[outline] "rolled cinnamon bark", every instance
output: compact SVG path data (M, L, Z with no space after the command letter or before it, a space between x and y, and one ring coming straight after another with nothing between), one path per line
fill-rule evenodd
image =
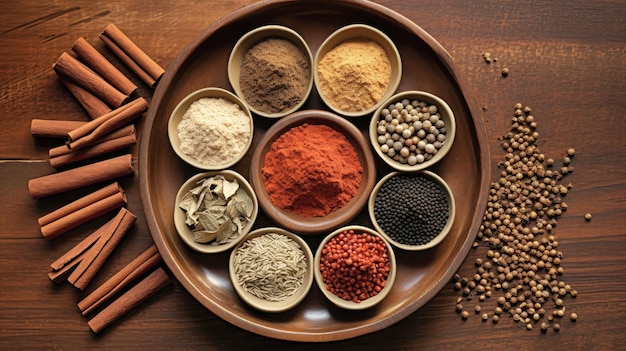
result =
M34 137L40 138L44 137L49 138L67 138L67 133L87 123L87 122L82 121L52 120L38 119L31 119L31 135Z
M98 240L87 252L85 256L80 263L68 278L69 282L80 290L84 290L94 277L134 223L137 217L125 208L121 208L117 215L110 221L104 225L104 231Z
M116 108L124 104L127 100L128 96L118 90L75 58L64 51L53 66L55 71L64 75L89 92L102 100L112 107Z
M61 270L69 264L76 261L76 259L80 257L82 259L84 253L99 239L102 234L102 228L99 228L84 239L51 264L50 266L53 272Z
M77 132L78 129L82 130L86 130L89 123L95 122L96 120L91 121L86 125L82 126L67 134L70 142L67 146L71 149L79 149L89 145L99 138L133 122L136 119L148 108L148 102L143 98L139 98L112 112L120 111L105 120L89 133L87 134Z
M96 96L75 83L63 74L57 71L57 75L62 84L68 89L81 105L92 119L99 117L111 111L111 108L106 103Z
M136 134L129 135L114 139L104 141L85 148L80 149L76 151L56 157L50 158L50 165L55 168L59 168L76 162L81 161L116 151L130 146L137 143Z
M116 182L74 201L50 213L39 218L38 222L40 226L44 226L71 214L83 208L93 204L100 200L101 200L118 193L124 193L122 187Z
M28 187L32 198L37 199L94 184L133 174L134 170L131 154L127 154L95 163L32 179L28 183Z
M131 81L120 71L94 47L90 44L82 37L79 37L72 46L72 49L87 65L89 67L101 76L108 82L126 95L130 95L137 90L137 86Z
M145 251L92 292L77 304L83 315L87 315L97 308L132 282L142 276L157 265L162 260L156 248L153 244L150 248Z
M46 225L41 228L41 233L46 240L51 240L70 230L75 228L117 208L124 206L128 202L124 193L116 193L72 213Z
M98 333L133 309L171 283L171 280L162 268L157 269L109 305L87 323L94 333Z
M113 24L109 24L100 35L101 40L132 70L147 84L151 87L154 88L165 71L132 41L117 27Z
M123 127L104 136L93 141L92 145L93 145L107 141L117 139L126 136L136 134L136 129L134 125L130 123L130 125ZM76 150L71 149L65 144L60 146L51 148L49 151L49 157L52 158L76 152ZM82 146L88 147L91 145L87 144ZM65 136L67 139L67 132Z

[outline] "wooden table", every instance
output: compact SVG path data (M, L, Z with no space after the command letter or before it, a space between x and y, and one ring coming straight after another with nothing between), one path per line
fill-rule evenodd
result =
M67 51L80 35L94 43L105 25L113 22L165 68L181 50L209 24L252 1L139 1L59 1L3 2L0 6L0 197L3 211L0 223L0 349L201 349L205 350L282 349L449 349L457 347L468 349L624 349L626 342L626 196L625 88L626 74L626 2L552 1L476 1L459 6L459 1L375 1L413 20L444 45L474 88L477 99L482 104L491 147L494 180L501 170L496 165L504 157L499 138L508 131L515 102L532 107L541 137L539 147L547 156L560 159L568 148L576 148L575 171L566 178L573 186L566 198L569 208L558 220L557 234L563 254L564 280L580 293L576 299L567 299L566 306L579 315L575 324L564 318L560 332L529 330L506 315L497 324L482 321L476 315L464 322L455 311L455 301L459 294L450 283L422 309L384 330L352 339L322 344L301 344L271 339L239 329L213 315L175 282L99 335L92 334L75 305L85 294L66 284L54 285L47 277L48 265L103 222L94 221L50 242L43 240L36 219L84 193L79 191L34 201L27 191L27 180L54 172L46 157L52 142L32 138L29 125L33 118L87 120L85 113L58 80L51 67L62 52ZM119 247L92 284L98 285L153 243L142 212L137 175L121 181L128 194L128 209L139 216L136 227ZM472 250L460 269L462 275L473 274L478 251ZM490 52L498 61L489 65L483 60L483 52ZM149 98L152 90L140 84L140 94ZM511 73L504 79L500 73L505 66ZM585 212L594 215L590 222L584 220ZM136 157L138 147L131 150Z

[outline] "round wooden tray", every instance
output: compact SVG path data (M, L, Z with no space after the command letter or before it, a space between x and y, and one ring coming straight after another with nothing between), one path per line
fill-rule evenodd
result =
M168 68L153 96L140 143L139 175L143 207L151 234L167 266L188 292L213 313L231 323L254 333L280 339L314 342L346 339L383 329L417 310L438 293L456 271L467 255L481 222L489 188L490 164L486 132L481 117L481 111L467 83L460 75L448 53L426 32L408 19L382 6L364 1L320 2L319 1L272 1L262 2L243 8L212 24L184 49ZM393 290L381 304L366 311L350 311L338 309L325 299L316 285L299 306L287 312L275 314L256 311L239 299L229 281L228 266L228 253L202 254L191 250L177 235L173 218L176 192L186 179L201 171L188 165L176 156L168 142L167 129L169 115L180 100L193 91L206 87L221 87L232 91L228 81L226 66L231 49L240 37L254 28L268 24L280 24L300 32L314 54L325 38L338 28L353 23L365 23L380 29L394 40L403 59L403 77L398 90L423 90L443 98L454 111L457 121L457 134L453 147L447 156L430 170L440 175L453 191L458 209L454 226L445 240L435 248L421 252L396 251L398 270ZM255 116L255 135L249 153L232 169L247 177L252 152L263 134L276 120ZM302 109L328 109L314 90ZM369 117L349 119L367 135ZM255 229L275 225L263 213L259 213ZM372 227L366 209L352 223ZM377 160L377 179L391 171L382 161ZM322 238L317 236L305 236L314 252Z

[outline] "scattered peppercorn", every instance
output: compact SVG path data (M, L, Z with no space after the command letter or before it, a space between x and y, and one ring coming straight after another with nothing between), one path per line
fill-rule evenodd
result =
M498 179L492 183L489 191L487 207L475 243L480 245L472 245L477 249L486 249L485 258L474 259L476 274L470 279L455 275L454 281L476 282L475 287L465 286L464 296L478 295L484 301L497 293L496 305L493 318L508 312L515 322L519 322L530 330L537 321L545 333L550 324L540 321L545 317L550 322L565 315L565 296L577 297L578 292L562 280L564 270L562 266L563 257L554 229L557 225L557 220L567 209L567 204L562 200L573 186L561 184L562 179L574 170L570 165L575 150L567 149L567 155L561 159L563 166L550 169L556 162L541 153L538 146L539 134L536 129L537 123L531 109L519 103L514 106L511 129L502 139L502 146L506 156L498 165L502 170ZM551 326L558 332L560 325L556 323ZM551 313L546 311L550 304L553 308Z
M448 197L442 186L426 175L416 174L399 174L390 178L383 184L375 197L373 210L376 223L392 240L405 245L423 245L428 243L438 235L447 223L449 216Z
M558 332L559 330L560 332L560 324L558 323L556 323L553 325L553 329Z
M573 321L573 322L577 320L577 314L575 313L571 313L570 316L571 321Z
M503 77L507 77L509 73L509 69L505 67L505 68L502 69L502 75Z
M335 236L327 242L323 249L319 268L327 289L340 298L358 303L378 294L384 287L390 271L389 258L386 245L380 237L365 233L348 230Z
M586 213L584 216L584 217L586 221L590 221L592 218L592 217L591 213Z
M469 313L467 311L463 311L461 314L461 316L463 319L467 319L469 317Z

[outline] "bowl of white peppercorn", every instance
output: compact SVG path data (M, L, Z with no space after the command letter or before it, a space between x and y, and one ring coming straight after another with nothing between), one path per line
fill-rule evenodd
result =
M455 202L453 194L450 188L442 178L433 172L424 170L417 172L392 172L383 177L375 186L368 200L368 212L374 228L394 246L402 250L413 251L427 250L436 246L443 241L453 226L455 217Z
M229 263L229 276L237 295L247 304L259 310L267 312L284 312L296 306L306 297L312 286L314 278L313 266L314 256L308 245L300 236L278 227L266 227L250 232L231 252Z
M175 153L188 164L203 170L219 170L229 168L241 160L249 149L252 142L254 129L252 116L246 104L233 94L221 88L210 87L194 91L181 100L171 113L168 123L168 135L170 143Z
M430 93L421 91L407 91L396 94L384 102L374 113L369 126L369 133L370 141L375 151L384 162L398 171L413 172L428 168L441 160L451 149L456 133L456 123L453 111L444 100Z

